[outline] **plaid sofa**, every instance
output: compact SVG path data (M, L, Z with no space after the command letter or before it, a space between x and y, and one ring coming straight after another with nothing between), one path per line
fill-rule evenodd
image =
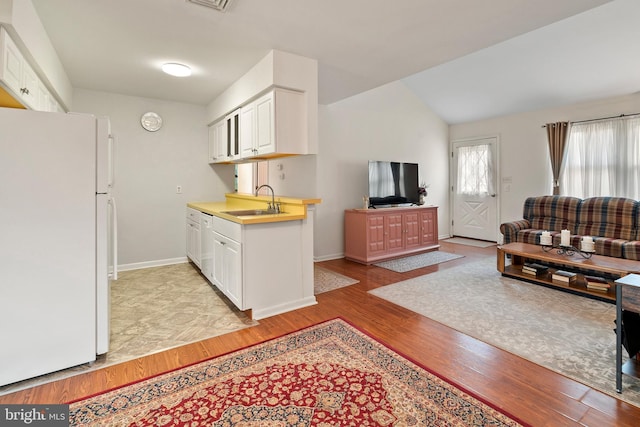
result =
M582 199L566 196L540 196L527 198L523 206L523 220L501 223L500 230L504 237L504 244L512 242L522 242L539 245L541 233L546 230L552 234L554 247L560 244L560 230L567 229L571 231L571 245L579 249L582 236L592 236L595 242L596 254L636 260L640 260L640 202L632 199L616 197L597 197Z

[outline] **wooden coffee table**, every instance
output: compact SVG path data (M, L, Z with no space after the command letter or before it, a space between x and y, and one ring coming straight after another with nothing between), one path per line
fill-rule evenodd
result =
M595 255L588 259L584 258L577 253L571 256L558 254L555 249L545 253L541 246L524 243L514 242L497 247L497 269L505 276L511 277L557 289L609 302L614 303L616 298L614 280L632 273L638 274L640 270L640 261ZM601 276L607 278L611 284L611 288L608 292L596 291L587 288L584 279L584 274L595 276ZM549 266L548 273L536 276L530 275L522 272L522 267L525 262L538 262ZM577 280L567 284L551 280L551 276L554 271L559 269L573 271L578 273ZM511 255L511 265L506 264L505 259L507 255Z

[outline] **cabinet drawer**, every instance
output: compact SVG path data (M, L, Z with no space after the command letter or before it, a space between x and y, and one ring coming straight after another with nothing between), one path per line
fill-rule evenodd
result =
M199 223L200 221L200 211L196 210L192 208L187 208L187 219L189 219L195 221Z
M212 229L216 232L233 240L237 242L241 242L242 232L242 225L237 223L214 216L212 218Z

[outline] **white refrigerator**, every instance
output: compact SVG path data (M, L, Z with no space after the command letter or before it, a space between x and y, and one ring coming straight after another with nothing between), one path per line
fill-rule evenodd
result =
M113 183L113 141L108 120L89 115L56 113L0 108L0 386L93 361L97 355L108 352L109 340L110 281L117 278L115 203L111 195Z

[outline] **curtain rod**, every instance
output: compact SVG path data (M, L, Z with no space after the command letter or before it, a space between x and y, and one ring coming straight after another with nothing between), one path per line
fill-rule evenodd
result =
M615 116L603 117L601 118L591 119L579 121L574 121L568 122L571 124L584 123L602 120L613 119L617 118L630 117L640 115L640 113L634 113L632 114L623 114ZM545 124L540 127L544 128L548 127Z
M601 118L578 121L575 121L571 122L572 124L579 123L585 123L594 121L611 119L618 118L629 117L633 116L640 115L640 113L635 113L631 114L623 114L616 116L605 117Z

